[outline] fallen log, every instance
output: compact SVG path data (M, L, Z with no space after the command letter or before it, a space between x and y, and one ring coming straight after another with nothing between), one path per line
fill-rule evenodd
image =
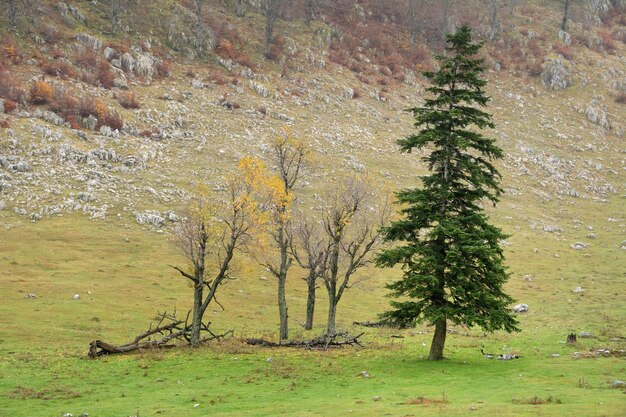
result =
M171 315L165 312L158 314L157 318L158 322L155 328L151 327L146 331L138 335L129 343L117 346L101 340L95 340L89 343L88 357L94 359L101 356L127 353L139 350L160 348L158 349L175 347L174 342L184 340L188 345L191 332L191 325L187 325L187 320L177 320L175 313ZM210 322L206 324L202 323L201 331L209 336L202 338L201 342L205 342L216 339L221 340L233 334L233 330L229 330L222 334L216 334L209 329ZM157 335L161 337L153 339ZM171 323L162 324L167 321Z
M348 345L350 346L357 345L363 347L359 339L365 333L361 333L356 336L351 336L347 333L337 333L339 334L323 335L317 338L309 340L300 340L276 342L269 341L264 339L252 338L245 339L244 342L249 345L267 347L295 347L309 349L321 349L325 350L329 348L334 348Z

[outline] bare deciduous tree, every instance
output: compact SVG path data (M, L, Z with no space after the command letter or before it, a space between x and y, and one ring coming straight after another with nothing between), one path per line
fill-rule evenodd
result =
M289 232L292 213L292 204L294 200L294 188L302 177L305 160L309 151L305 144L286 131L275 140L272 146L272 161L277 171L277 176L267 178L266 185L269 194L269 203L266 207L271 215L268 224L268 232L278 254L277 258L273 259L267 255L262 263L278 280L278 305L280 321L279 335L280 341L288 339L288 309L286 299L286 288L287 272L293 262L289 252L291 246L291 237Z
M265 32L265 47L264 52L266 55L269 54L272 41L273 40L275 25L282 5L285 0L263 0L262 5L262 11L266 17Z
M201 330L209 326L203 323L203 315L211 302L219 303L216 298L216 293L221 285L231 279L231 263L236 251L242 248L259 223L259 206L251 196L254 190L250 183L234 178L229 182L227 198L216 204L206 186L199 187L196 195L188 205L185 217L179 222L173 234L172 241L190 263L191 271L172 265L181 275L189 280L193 286L194 299L190 337L190 346L199 347L201 340Z
M328 258L329 248L328 238L323 231L321 223L312 218L307 214L301 212L294 222L294 224L290 232L292 235L290 241L291 245L290 252L300 267L307 271L306 279L307 285L307 299L305 329L310 331L313 326L316 299L317 279L322 276L326 268Z
M321 275L329 297L329 304L327 324L327 334L336 334L336 318L337 306L344 293L351 285L351 279L357 271L368 263L373 250L381 243L381 228L386 224L390 214L390 205L388 196L381 197L375 193L373 187L363 180L352 177L345 180L343 185L327 196L323 210L322 218L324 230L329 240L327 258L324 271Z

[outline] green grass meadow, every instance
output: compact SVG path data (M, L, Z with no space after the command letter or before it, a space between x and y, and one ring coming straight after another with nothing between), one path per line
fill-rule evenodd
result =
M167 233L158 233L129 223L114 214L106 221L92 221L81 215L67 215L34 223L26 222L8 212L0 212L0 417L37 417L87 414L92 417L135 416L330 416L622 416L626 414L625 390L610 388L614 380L626 380L626 361L624 355L575 359L574 352L588 353L596 349L626 349L626 293L624 251L619 248L624 228L606 223L607 216L620 217L621 200L603 205L602 212L575 207L562 209L561 224L569 225L560 236L542 236L523 224L525 212L517 210L513 222L504 217L518 203L511 199L503 201L504 213L494 212L494 221L512 235L506 250L512 276L506 288L517 301L529 304L529 312L520 316L522 333L483 334L479 329L453 328L447 339L446 360L434 363L425 360L432 334L426 324L406 331L353 327L352 321L374 320L387 306L383 285L398 272L372 269L362 272L372 277L349 291L339 305L339 327L354 333L364 331L363 347L319 351L255 348L240 342L245 337L275 338L278 319L275 304L275 281L247 259L238 263L239 279L223 287L219 299L226 308L207 311L215 330L235 329L235 338L194 350L182 348L89 360L86 356L89 341L99 339L121 345L146 329L155 312L176 309L180 316L189 308L191 289L168 265L185 265L167 240ZM304 321L305 287L296 270L288 285L291 338L313 338L323 332L327 304L324 289L320 287L315 329L306 333L298 323ZM571 243L585 238L587 224L593 224L597 237L589 248L579 252L568 248ZM510 361L487 360L480 355L479 348L491 353L517 353L523 358ZM566 336L570 332L591 331L597 338L579 340L576 345L565 345ZM581 295L570 291L579 285L586 290ZM39 299L25 299L28 293L36 294Z

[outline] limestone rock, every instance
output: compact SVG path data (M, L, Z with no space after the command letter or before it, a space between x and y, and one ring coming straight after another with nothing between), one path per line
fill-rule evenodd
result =
M117 54L117 53L114 49L110 47L106 47L103 52L103 55L107 61L111 61Z
M84 33L81 33L76 36L77 41L84 46L92 49L97 50L101 48L103 46L102 41L88 34Z
M518 313L524 313L528 311L529 310L529 306L526 304L518 304L513 307L513 312Z
M560 30L558 35L560 40L567 46L571 45L571 40L572 40L570 35L568 32L561 30Z
M543 84L548 88L552 90L561 90L571 86L571 70L559 59L555 59L553 60L546 60L542 66L543 70L541 75Z

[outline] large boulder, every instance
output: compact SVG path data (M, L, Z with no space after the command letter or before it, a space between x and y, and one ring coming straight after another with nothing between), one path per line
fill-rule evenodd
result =
M547 60L543 63L541 76L542 78L542 83L551 90L561 90L565 89L571 85L571 71L559 58L552 60Z

